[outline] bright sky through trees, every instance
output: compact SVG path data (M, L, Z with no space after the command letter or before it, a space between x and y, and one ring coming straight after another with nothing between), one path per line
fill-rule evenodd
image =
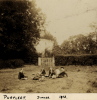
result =
M47 17L48 26L46 28L51 34L57 38L58 44L60 44L64 41L62 40L68 39L69 36L74 35L81 34L85 34L93 31L89 26L89 24L93 22L97 22L97 0L36 0L37 6L41 8L43 13L45 13Z

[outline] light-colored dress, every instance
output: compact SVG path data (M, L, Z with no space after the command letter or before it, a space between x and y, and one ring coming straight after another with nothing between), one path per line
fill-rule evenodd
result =
M60 73L60 70L58 69L55 70L55 73L57 78Z

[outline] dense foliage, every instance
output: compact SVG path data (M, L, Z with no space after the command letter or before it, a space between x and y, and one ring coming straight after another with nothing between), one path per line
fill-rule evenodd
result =
M66 40L60 45L62 46L57 46L54 48L55 52L54 50L55 55L62 54L62 55L65 54L73 54L77 55L82 54L96 54L97 52L97 46L96 37L96 33L94 32L87 35L78 34L80 35L71 36L68 40Z
M65 54L65 55L69 54L73 54L77 55L82 54L96 54L97 52L97 47L96 36L96 32L91 32L93 33L90 33L86 35L81 34L73 36L71 36L68 40L64 40L64 42L60 45L55 45L53 48L53 54L56 55L60 55L58 54L63 55Z
M69 65L88 65L92 66L93 65L97 65L97 55L95 55L91 54L93 55L89 54L87 55L69 55L65 56L67 55L62 56L64 55L59 56L55 56L55 65L57 66L62 65L60 66Z
M2 62L0 58L0 69L5 68L12 68L23 67L24 63L25 62L21 59L16 59L4 60L6 61L2 60Z
M45 18L43 14L42 14L40 9L36 7L35 0L30 1L24 0L5 0L3 1L4 0L0 1L0 58L3 59L17 59L21 58L22 59L27 58L29 60L30 57L30 60L34 58L33 57L37 56L36 51L34 47L34 46L38 41L40 37L40 31L44 24L45 20Z

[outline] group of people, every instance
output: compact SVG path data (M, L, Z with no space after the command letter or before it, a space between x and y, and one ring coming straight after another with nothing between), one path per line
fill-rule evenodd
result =
M65 73L64 67L59 68L61 69L56 68L55 71L51 66L49 69L49 75L47 75L45 69L43 68L42 67L41 71L36 74L34 78L33 76L33 80L40 80L38 79L46 77L53 78L63 78L65 76L69 77L68 76L66 72ZM23 80L27 79L27 76L24 75L23 70L22 68L20 72L19 71L18 79L25 79Z
M67 73L65 72L64 67L61 67L60 70L57 68L55 70L51 67L49 71L49 77L50 77L54 78L52 77L59 78L64 78L62 77L67 76L68 77Z

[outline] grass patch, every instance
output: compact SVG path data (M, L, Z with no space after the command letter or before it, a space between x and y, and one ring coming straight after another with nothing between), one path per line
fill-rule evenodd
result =
M85 92L87 93L91 93L91 90L89 89Z
M30 93L34 91L31 89L29 89L29 91L28 89L26 93Z
M96 87L97 89L97 82L95 80L92 84L92 87Z
M24 75L28 76L28 80L18 80L18 73L21 69L22 68L10 69L1 69L0 72L0 89L1 93L81 93L97 93L97 83L96 79L97 77L97 73L89 73L94 70L95 71L96 66L90 67L87 74L86 71L87 66L78 66L78 68L75 67L77 66L65 66L63 67L67 70L66 72L68 73L69 77L65 78L58 78L54 79L47 77L45 77L45 79L41 81L37 80L32 80L32 76L33 77L35 76L31 74L35 74L40 71L41 67L32 65L24 65ZM48 75L48 70L46 69L50 68L46 66L45 68ZM78 69L82 70L81 71L77 72ZM62 67L60 66L59 66L57 67ZM84 86L84 90L83 88Z
M61 89L65 90L63 89L69 89L69 87L62 87Z

